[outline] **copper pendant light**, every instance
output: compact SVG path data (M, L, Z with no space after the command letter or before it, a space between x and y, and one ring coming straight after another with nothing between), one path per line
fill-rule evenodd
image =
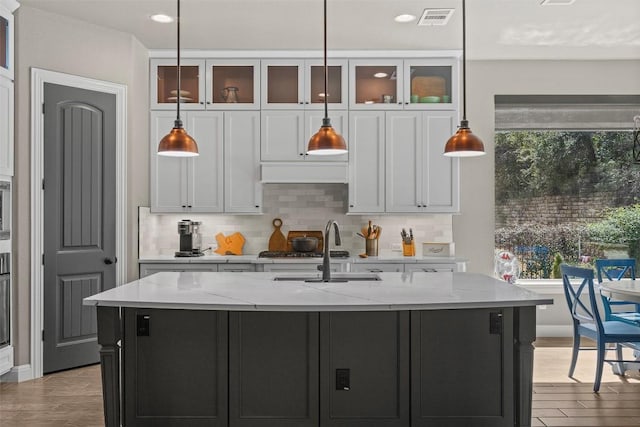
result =
M177 0L177 90L176 95L177 115L173 128L160 142L158 148L158 155L177 157L193 157L199 155L197 143L186 131L183 127L182 121L180 117L181 89L180 45L180 0Z
M346 143L343 137L338 133L334 129L331 125L328 115L328 77L327 54L327 0L324 0L324 107L325 113L321 127L318 132L311 137L308 144L307 154L312 155L335 155L347 153Z
M475 135L471 131L466 115L466 52L465 0L462 0L462 17L463 39L462 59L463 75L463 116L456 134L451 137L446 143L444 153L445 156L454 157L472 157L481 156L485 154L483 142Z

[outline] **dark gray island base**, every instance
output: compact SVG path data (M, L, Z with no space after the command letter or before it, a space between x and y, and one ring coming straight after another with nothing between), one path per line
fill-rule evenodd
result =
M234 427L339 426L410 426L417 427L530 426L532 385L533 351L532 343L535 338L535 305L483 305L479 308L363 311L273 311L193 310L181 308L151 308L134 304L115 306L98 304L98 339L101 346L101 356L105 420L106 426L230 426Z

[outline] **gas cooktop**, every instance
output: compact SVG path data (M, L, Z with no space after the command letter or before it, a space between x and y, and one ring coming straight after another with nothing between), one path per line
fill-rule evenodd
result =
M323 256L323 252L303 252L281 251L263 251L258 254L258 258L307 258L311 257L320 258ZM350 256L348 251L344 251L332 250L330 253L330 257L337 258L347 258Z

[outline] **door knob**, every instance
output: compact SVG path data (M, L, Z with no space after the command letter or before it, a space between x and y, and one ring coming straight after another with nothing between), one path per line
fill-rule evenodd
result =
M113 257L115 258L105 258L104 260L104 264L109 265L113 264L113 263L117 262L117 257Z

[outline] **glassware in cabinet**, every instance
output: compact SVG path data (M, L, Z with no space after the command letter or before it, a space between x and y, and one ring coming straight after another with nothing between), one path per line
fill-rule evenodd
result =
M260 93L259 89L260 83L260 60L211 60L207 62L207 109L244 109L260 109Z

